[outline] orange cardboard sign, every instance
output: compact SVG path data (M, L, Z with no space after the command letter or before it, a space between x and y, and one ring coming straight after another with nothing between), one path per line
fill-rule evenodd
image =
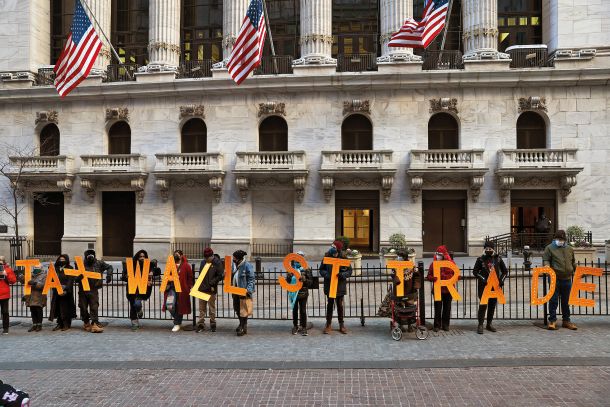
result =
M493 298L497 298L500 304L506 304L506 300L498 278L496 271L493 266L490 273L484 290L481 299L480 304L484 305L488 304L489 299Z
M98 272L88 271L85 268L82 256L75 256L76 269L71 269L65 268L63 274L76 277L83 276L81 283L84 291L90 291L89 279L102 279L101 273Z
M396 275L399 280L399 284L396 287L396 297L404 297L405 293L405 283L404 285L405 277L405 269L412 269L414 266L414 262L410 261L402 261L392 260L387 262L387 267L395 270Z
M25 271L24 272L24 282L25 280L24 289L24 295L31 295L31 286L28 284L31 279L33 267L39 267L42 265L38 259L29 259L23 260L19 259L21 260L16 260L16 267L24 267Z
M128 283L128 294L146 294L148 288L148 284L150 264L150 260L146 258L144 261L143 267L141 270L139 262L129 258L126 258L127 275ZM134 268L134 262L135 264L135 271Z
M308 268L308 264L305 258L295 253L290 253L284 258L283 263L285 269L288 273L293 274L296 278L296 284L289 284L284 276L279 276L278 281L282 289L291 292L295 292L299 291L303 287L303 282L299 280L301 276L299 271L293 268L290 261L296 261L300 263L304 268Z
M434 283L434 301L441 301L441 288L446 286L454 301L455 300L459 302L462 298L455 286L459 278L460 274L460 269L453 262L446 260L440 260L442 261L435 260L433 263L433 274L436 279ZM454 273L450 279L444 280L441 279L441 268L450 268Z
M595 300L591 298L583 298L579 297L579 292L584 291L594 293L597 285L594 283L586 283L581 281L582 277L586 275L590 275L600 277L604 271L600 268L578 266L576 269L570 294L569 303L570 305L587 307L595 307Z
M160 292L166 292L167 284L171 281L174 285L174 289L176 293L181 293L181 287L179 279L179 275L177 269L173 256L169 254L168 259L166 264L164 273L162 281L160 287Z
M341 266L346 266L344 267L350 266L351 263L349 259L345 259L330 257L323 257L323 264L332 265L331 276L331 281L329 291L329 298L336 298L338 285L338 276Z
M63 289L55 268L53 263L50 263L49 266L43 291L43 295L47 295L50 288L55 288L59 295L63 295Z
M212 295L199 291L199 289L212 264L210 263L206 263L194 285L191 289L189 295L196 298L201 299L205 301L209 301Z
M232 284L232 256L225 256L225 269L224 288L224 292L231 294L234 294L240 296L247 296L247 288L234 287Z
M552 297L556 287L556 275L553 269L548 266L542 267L537 267L533 269L531 288L531 305L542 305L548 302ZM550 275L550 285L549 289L547 293L543 298L539 298L538 294L539 282L539 277L544 274Z

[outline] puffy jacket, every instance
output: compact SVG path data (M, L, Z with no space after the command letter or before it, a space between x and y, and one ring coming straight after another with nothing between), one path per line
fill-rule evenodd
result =
M347 295L347 279L351 276L353 271L351 266L341 266L338 274L337 297ZM319 273L324 279L324 294L328 296L330 289L331 280L332 272L332 265L322 263L319 269ZM332 257L329 253L325 253L325 257Z
M13 271L9 266L5 264L4 266L4 270L6 274L5 278L0 279L0 300L9 299L11 295L9 286L15 284L17 280L15 275Z
M447 280L451 279L454 275L454 271L447 267L441 267L440 274L442 280ZM435 250L443 255L444 259L442 260L447 260L455 264L455 263L449 254L447 249L444 245L439 247ZM434 262L432 262L429 267L428 272L426 279L429 281L433 282L437 281L435 276L434 278L433 267ZM448 287L441 287L441 293L449 293ZM435 289L432 287L432 291Z
M480 281L485 284L486 284L488 278L491 271L492 265L496 272L496 273L501 285L503 285L504 280L508 275L508 271L502 259L499 255L495 254L491 256L484 255L479 257L476 261L473 270L473 275Z
M114 270L112 266L103 261L96 258L92 264L88 264L86 261L86 257L90 254L95 255L95 251L90 249L85 251L84 254L85 263L84 264L86 270L100 273L102 275L102 279L96 280L90 280L90 286L91 290L97 290L103 286L104 272L106 272L106 276L112 279L112 275ZM78 283L79 285L79 290L83 291L82 283L82 279L79 279Z
M45 307L47 303L47 294L43 294L43 290L45 285L47 276L47 272L42 271L36 275L32 274L31 280L35 281L35 284L31 285L31 294L24 297L25 299L26 306L31 307ZM19 280L24 283L25 283L23 275Z
M217 293L217 287L220 282L224 279L224 269L223 264L221 260L215 257L213 257L210 268L207 273L199 289L200 292L208 294L213 294ZM200 273L207 263L204 259L200 264Z
M573 249L571 246L558 247L553 242L545 248L542 258L543 258L543 265L548 265L554 270L558 279L563 280L567 280L571 279L576 268L576 264Z

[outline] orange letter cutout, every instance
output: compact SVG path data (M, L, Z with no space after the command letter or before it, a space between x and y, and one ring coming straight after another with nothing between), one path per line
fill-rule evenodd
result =
M327 264L332 265L331 278L331 282L329 290L329 298L336 298L337 291L338 285L338 276L341 265L346 267L351 265L350 259L345 259L330 257L324 257L323 264Z
M531 286L531 305L542 305L546 303L550 300L553 295L556 288L556 275L553 269L547 265L543 267L537 267L533 269L532 279ZM539 277L544 274L548 274L550 277L550 285L549 289L547 293L543 298L539 298L538 295Z
M24 295L31 295L31 286L27 283L31 280L32 272L32 268L37 266L39 267L42 265L38 259L29 259L25 260L16 260L16 267L25 267L24 284Z
M181 288L179 279L179 275L177 269L173 256L169 254L168 259L166 264L164 273L160 288L160 292L165 292L168 282L171 281L174 283L174 289L176 293L181 293Z
M569 304L574 306L593 307L595 306L595 299L579 298L579 291L585 291L594 293L596 287L596 283L585 283L580 280L585 275L590 275L600 277L604 271L600 268L578 266L574 275L572 288L570 293Z
M439 261L435 260L433 263L433 274L436 279L434 283L434 301L441 301L441 287L447 287L454 300L460 301L462 298L455 287L455 285L459 278L460 273L460 269L453 262L446 260ZM447 280L441 280L441 268L445 267L449 268L454 271L453 277Z
M387 267L391 268L396 270L396 275L399 279L399 283L396 287L396 297L404 297L405 293L404 283L405 269L411 269L414 267L414 263L411 261L400 261L392 260L387 262Z
M480 304L487 305L490 298L497 298L500 304L506 304L506 300L502 289L500 286L499 280L497 276L496 271L494 267L492 267L491 273L490 273L481 299Z
M84 291L90 291L89 279L102 279L101 273L97 272L87 271L85 268L82 256L75 256L76 269L69 269L65 268L64 271L65 275L77 277L81 275L83 276L81 283Z
M57 274L53 263L50 263L49 266L45 283L43 290L43 295L47 295L50 288L55 288L59 295L63 295L63 289L61 283Z
M278 280L281 288L289 292L295 292L299 291L303 287L303 282L299 280L301 276L298 270L294 269L291 264L292 260L298 261L304 268L308 268L308 264L306 260L301 256L295 253L291 253L284 257L283 263L284 267L288 273L293 274L296 278L296 284L289 284L285 278L286 277L279 275Z
M241 288L232 286L232 260L231 256L225 256L225 269L224 288L224 292L231 294L234 294L240 296L246 296L247 292L247 288Z
M128 294L146 294L148 288L148 284L150 263L150 259L144 259L143 270L140 269L139 261L135 261L135 272L134 269L134 263L133 259L126 258L127 273L128 283Z
M207 263L202 270L199 276L191 290L189 294L191 296L205 301L209 301L212 295L199 291L199 288L201 285L211 266L211 263Z

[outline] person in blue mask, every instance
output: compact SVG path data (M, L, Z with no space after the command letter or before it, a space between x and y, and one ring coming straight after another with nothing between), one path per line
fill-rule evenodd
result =
M321 264L319 271L320 276L324 279L324 293L327 297L326 321L326 325L323 331L324 334L330 334L332 331L332 317L336 302L339 325L339 332L346 335L348 332L344 324L344 297L347 293L347 280L352 274L352 268L349 266L341 266L339 271L336 298L332 298L329 296L332 277L332 266L328 264ZM346 258L343 252L343 243L339 240L335 240L324 257Z
M291 333L296 336L299 332L303 336L308 336L307 325L307 302L309 294L309 287L311 286L313 279L311 269L304 269L302 265L297 261L292 261L292 267L300 273L300 280L303 284L300 290L296 292L289 292L289 305L292 310L293 322L293 327ZM293 274L289 274L286 278L290 284L296 284L297 280ZM298 251L297 254L303 257L305 256L302 251ZM300 317L300 330L299 327L299 315Z
M558 230L555 234L552 243L546 246L543 255L543 265L551 267L555 272L557 279L557 283L555 291L549 302L549 319L548 330L556 330L557 308L560 300L561 301L562 321L562 327L572 330L576 330L577 326L570 321L570 315L569 298L572 286L572 279L576 266L574 254L572 247L567 245L566 232L563 230Z

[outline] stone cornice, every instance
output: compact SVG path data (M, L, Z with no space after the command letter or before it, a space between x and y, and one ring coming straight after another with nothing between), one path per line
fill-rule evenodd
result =
M360 93L367 90L398 89L410 89L490 87L544 87L589 86L593 85L606 86L610 84L610 68L576 69L566 69L543 68L535 70L508 70L481 72L473 71L424 71L401 74L373 72L367 73L343 73L331 75L309 76L284 76L280 78L269 76L257 76L250 78L237 88L230 79L179 80L170 82L146 83L132 82L112 83L91 86L81 85L70 94L70 101L98 100L113 101L140 98L199 95L203 92L209 95L224 95L230 90L232 94L248 94L266 92L286 92L301 93L311 91L318 92L325 91L332 92L353 90ZM20 89L0 89L0 104L19 102L59 102L55 89L51 86Z

